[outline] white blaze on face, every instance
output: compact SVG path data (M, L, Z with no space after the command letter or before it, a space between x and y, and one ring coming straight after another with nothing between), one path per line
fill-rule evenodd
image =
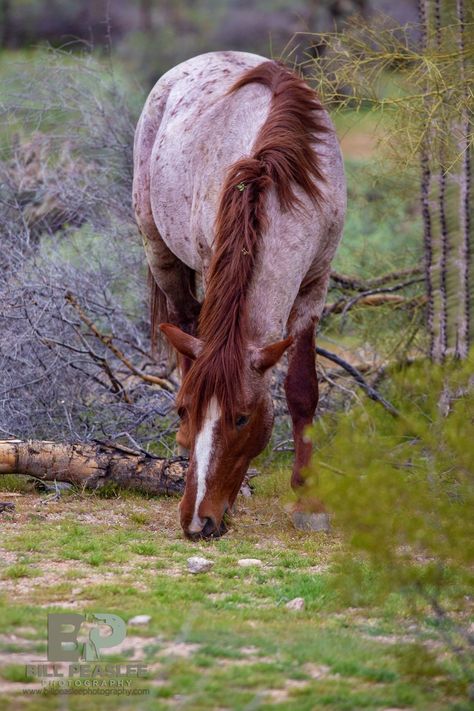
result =
M210 402L208 408L202 427L196 438L195 450L197 485L196 498L193 517L192 521L189 527L189 531L197 533L202 530L202 522L198 514L200 504L204 498L206 491L206 478L208 473L212 455L214 450L214 433L215 427L221 415L221 411L216 398L214 396Z

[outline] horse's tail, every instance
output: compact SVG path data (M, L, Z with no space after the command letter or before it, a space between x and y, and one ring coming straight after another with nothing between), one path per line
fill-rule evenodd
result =
M296 75L277 62L267 61L248 71L230 88L229 93L234 93L248 84L257 82L269 88L272 96L268 115L259 131L250 157L241 159L229 167L223 186L215 223L215 249L207 277L207 290L199 321L199 334L205 345L199 361L199 370L192 369L181 390L180 398L189 390L193 392L193 412L190 420L199 428L206 404L215 395L229 420L234 416L242 384L247 333L246 298L258 253L260 238L267 224L266 200L269 189L274 188L283 211L299 205L300 201L294 189L298 187L315 202L322 200L320 185L324 179L314 147L314 142L318 135L327 131L327 124L321 118L322 107L313 91Z
M168 323L169 317L166 296L157 283L150 268L148 266L149 310L150 308L150 335L152 355L156 356L157 352L159 333L159 323Z

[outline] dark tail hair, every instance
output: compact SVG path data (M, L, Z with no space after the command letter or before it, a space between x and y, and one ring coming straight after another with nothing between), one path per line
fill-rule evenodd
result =
M167 322L169 319L166 296L158 285L149 267L147 277L148 281L150 318L150 338L152 355L155 356L157 352L159 333L158 327L160 323Z

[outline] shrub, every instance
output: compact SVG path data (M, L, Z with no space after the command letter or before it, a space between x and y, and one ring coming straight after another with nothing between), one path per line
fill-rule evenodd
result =
M315 487L333 514L335 526L343 531L347 545L341 561L338 584L347 589L351 585L361 604L361 580L368 591L375 586L380 599L394 592L401 593L411 604L422 603L418 610L424 614L429 604L437 626L464 660L474 642L457 615L464 606L473 586L474 534L474 448L472 444L474 412L473 351L467 361L434 366L427 361L418 362L395 374L388 388L388 396L402 414L396 419L376 404L367 402L334 419L328 435L328 422L316 425L312 434L319 448L310 470L309 485ZM373 602L373 590L366 595Z

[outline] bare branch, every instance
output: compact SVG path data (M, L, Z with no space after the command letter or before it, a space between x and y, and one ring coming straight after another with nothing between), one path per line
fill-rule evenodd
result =
M356 276L343 274L333 271L331 273L331 279L335 285L342 289L346 288L355 291L365 292L394 281L408 277L421 275L424 270L419 266L392 272L374 278L363 280Z
M351 375L362 389L364 390L369 398L379 403L392 415L396 417L400 416L399 411L365 380L360 371L336 354L320 347L316 347L316 353L321 356L337 364Z
M144 373L133 365L129 359L123 354L124 353L113 344L113 336L102 334L99 330L82 309L74 296L69 291L64 297L74 308L83 322L89 329L100 341L106 347L135 375L145 382L158 385L169 392L174 392L174 387L170 382L162 378Z

